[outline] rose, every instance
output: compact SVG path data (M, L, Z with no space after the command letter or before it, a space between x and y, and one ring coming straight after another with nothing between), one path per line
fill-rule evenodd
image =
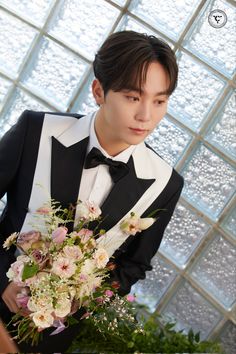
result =
M26 309L27 307L28 302L30 297L26 294L21 292L22 293L18 293L16 297L17 297L16 302L17 300L17 304L19 305L19 307Z
M134 302L135 300L135 296L131 294L128 294L126 297L127 301L130 302Z
M68 246L68 245L63 248L63 253L64 253L66 257L76 260L80 260L83 256L83 254L79 246Z
M57 300L55 307L54 312L56 316L62 318L66 316L70 313L71 309L71 301L67 298L61 298Z
M81 240L81 243L85 244L93 235L93 231L90 230L85 228L83 228L75 235L78 236L79 236Z
M11 265L7 273L6 274L9 279L9 280L14 282L18 285L24 285L24 283L22 280L22 275L25 264L25 263L22 258L22 257L19 256L15 262L11 264ZM23 257L25 257L24 260L28 260L30 259L26 256Z
M68 229L66 227L60 226L62 227L59 227L52 232L52 238L53 242L58 243L58 244L63 242L65 240Z
M40 269L42 269L44 267L46 263L49 258L49 256L44 254L41 250L35 249L34 249L31 254L37 264L39 265Z
M105 295L110 298L111 297L114 295L114 292L108 289L108 290L105 291Z
M32 314L31 316L36 326L40 328L47 328L52 326L54 321L54 317L52 316L51 312L43 310L39 311L38 311Z
M84 202L80 202L77 206L76 214L77 214L78 219L80 219L88 221L92 221L96 219L100 216L101 212L101 210L95 203L88 201Z
M100 268L104 268L109 260L109 257L105 249L101 248L100 248L96 250L94 254L94 259L97 267Z
M37 231L31 230L32 231L21 233L19 234L17 240L17 244L22 250L26 252L31 248L34 243L39 241L41 238L41 233Z

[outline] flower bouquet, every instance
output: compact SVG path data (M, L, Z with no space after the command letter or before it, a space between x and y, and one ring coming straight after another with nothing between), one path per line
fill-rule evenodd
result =
M105 233L105 229L97 231L101 217L101 209L93 203L79 201L77 207L75 225L77 225L73 231L69 233L67 227L67 223L72 222L71 211L64 209L55 201L51 201L46 205L35 212L35 221L39 218L41 223L29 232L14 233L8 237L2 246L7 249L12 245L16 246L20 253L14 263L12 263L7 273L9 280L22 287L22 291L18 294L17 299L21 311L14 316L11 322L16 326L17 333L15 339L22 341L30 341L32 345L37 344L44 329L53 328L51 335L57 334L76 321L72 316L76 312L81 308L85 308L81 319L92 315L99 305L109 303L114 294L114 288L118 288L116 283L113 287L105 281L114 265L109 262L109 256L104 246L102 247L96 240ZM154 218L140 218L132 212L130 217L122 221L120 225L121 232L133 235L137 232L146 229L154 222ZM89 223L96 220L98 224L94 231L89 229Z

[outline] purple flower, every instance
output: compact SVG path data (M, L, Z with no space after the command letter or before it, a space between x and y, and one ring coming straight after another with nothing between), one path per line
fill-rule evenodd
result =
M66 227L60 226L62 227L59 227L52 232L52 238L54 242L60 244L58 243L62 243L65 240L68 229Z
M21 233L19 234L17 240L17 245L26 252L31 248L32 248L32 245L37 242L41 239L41 233L33 230L30 230L32 231Z

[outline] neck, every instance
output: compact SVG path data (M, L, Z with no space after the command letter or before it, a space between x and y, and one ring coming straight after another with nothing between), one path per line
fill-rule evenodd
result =
M96 115L95 119L95 123L94 128L95 126L95 132L100 145L110 156L114 157L129 147L130 145L122 143L113 139L111 133L104 123L104 119L102 114L101 109L99 109Z

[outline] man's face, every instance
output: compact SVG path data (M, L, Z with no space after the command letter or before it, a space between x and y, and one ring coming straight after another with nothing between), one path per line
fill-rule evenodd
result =
M168 96L160 92L165 92L168 88L169 83L167 74L160 63L154 62L149 65L147 72L146 81L141 94L135 89L124 90L117 92L109 90L105 98L99 81L95 80L93 83L93 93L96 100L100 107L96 117L95 128L100 144L110 155L114 156L131 145L136 145L143 141L154 129L164 116L167 110Z

